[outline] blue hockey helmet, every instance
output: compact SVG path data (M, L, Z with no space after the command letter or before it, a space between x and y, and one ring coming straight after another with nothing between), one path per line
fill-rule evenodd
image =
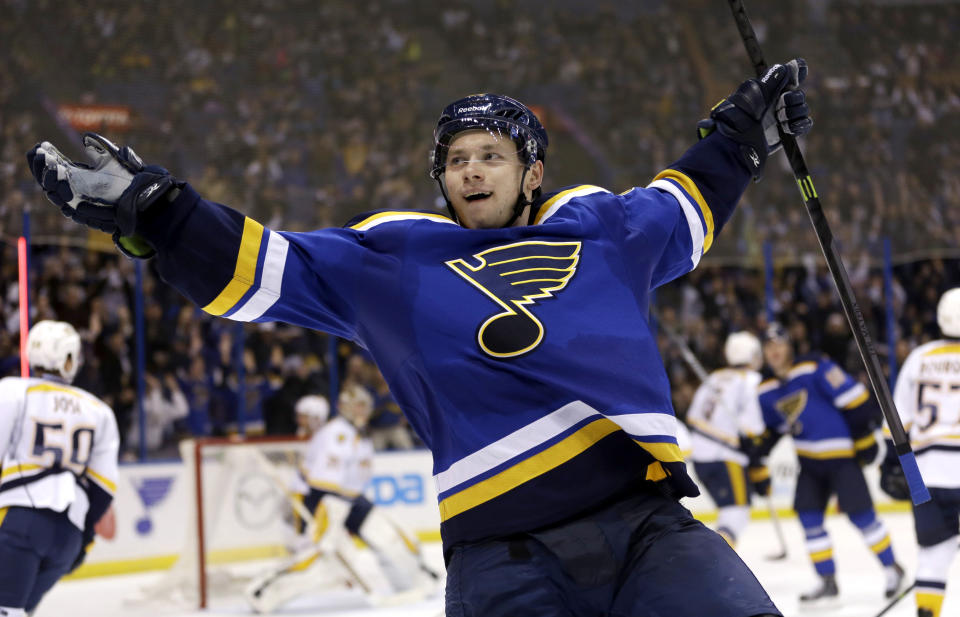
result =
M763 334L763 342L772 341L779 341L792 342L788 331L781 323L774 321L769 324Z
M518 144L518 153L525 153L523 161L528 167L538 160L544 160L548 139L546 131L536 115L525 105L514 99L503 95L483 93L471 95L455 101L443 109L434 132L434 148L431 158L430 176L436 180L444 173L446 165L446 150L455 135L468 130L484 129L508 137Z

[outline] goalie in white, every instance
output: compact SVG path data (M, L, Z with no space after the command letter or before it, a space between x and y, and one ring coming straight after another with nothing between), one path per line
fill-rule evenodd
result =
M0 535L0 615L18 617L32 613L45 593L65 574L81 565L102 517L108 511L115 492L118 473L119 433L112 408L84 390L70 386L80 364L81 340L73 327L66 322L40 321L28 332L27 357L35 377L0 379Z
M365 430L374 406L371 395L359 385L347 385L338 398L339 415L324 423L328 409L322 397L304 397L297 405L299 427L313 432L297 483L305 489L302 502L295 501L297 513L307 520L297 544L298 550L290 560L255 580L247 589L246 597L253 608L261 613L271 612L284 603L306 593L357 587L364 591L374 604L386 604L421 599L435 589L437 577L423 564L418 543L404 533L361 493L371 476L374 448ZM358 560L359 554L353 537L360 538L374 553L390 589L382 591L377 581Z
M710 374L697 390L687 414L686 421L691 430L692 460L698 477L718 507L717 531L732 547L749 520L750 494L752 484L758 493L765 495L769 492L769 473L766 467L758 464L751 467L749 457L741 450L741 439L761 436L765 428L756 390L762 378L757 371L762 364L761 344L755 335L745 332L737 332L730 335L725 344L724 351L729 367L717 370Z

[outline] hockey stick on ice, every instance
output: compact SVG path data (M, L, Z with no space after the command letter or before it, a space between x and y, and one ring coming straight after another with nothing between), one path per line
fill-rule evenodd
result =
M708 373L686 341L677 331L663 321L658 311L651 304L650 311L657 321L658 326L662 328L667 335L673 345L677 347L685 361L701 382L705 382L708 377ZM768 494L765 499L780 547L780 552L766 556L767 560L771 561L784 560L788 555L786 542L780 524L779 518Z
M779 553L769 555L765 556L767 560L774 561L784 560L788 557L787 546L776 510L774 506L770 495L766 495L765 498L769 513L781 550Z
M875 617L881 617L887 613L897 604L913 590L916 585L916 581L913 581L910 585L903 590L886 605L880 612L875 615Z
M838 249L804 159L794 137L781 131L781 141L799 187L807 211L839 295L843 310L854 336L855 341L866 368L868 377L890 430L897 454L910 490L913 503L918 505L931 499L920 473L911 447L894 404L866 323L856 299ZM734 18L750 60L758 76L763 75L768 70L760 46L741 0L728 0Z

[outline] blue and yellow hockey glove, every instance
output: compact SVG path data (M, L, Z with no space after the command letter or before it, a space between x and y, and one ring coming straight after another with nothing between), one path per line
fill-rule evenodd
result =
M58 206L64 215L86 226L112 234L115 243L122 252L130 257L149 258L155 253L152 247L136 234L136 225L139 216L162 198L169 201L182 185L175 180L166 169L156 166L146 166L130 147L118 148L107 139L94 133L86 133L83 137L85 152L91 163L76 162L68 158L49 142L36 144L26 155L31 172L44 191L49 201Z

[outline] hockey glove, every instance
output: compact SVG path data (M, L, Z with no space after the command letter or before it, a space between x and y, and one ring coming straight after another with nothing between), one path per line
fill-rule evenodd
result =
M902 468L896 455L895 449L892 441L888 439L886 442L887 450L886 455L880 466L880 488L894 500L910 500L911 498L909 487Z
M770 495L771 491L771 481L769 469L766 465L761 466L752 466L748 468L748 476L752 489L758 496L765 497Z
M799 58L784 64L775 64L759 79L748 79L732 94L718 103L711 111L710 117L697 123L700 138L706 137L715 130L740 144L740 149L744 162L756 181L760 180L767 157L781 147L780 131L793 136L807 135L813 125L803 91L798 88L808 74L805 59Z
M64 215L86 226L112 234L114 242L123 253L131 257L148 258L155 253L152 247L135 233L138 217L162 198L172 201L182 184L175 180L166 169L156 166L146 166L130 147L118 148L107 139L94 133L85 133L82 141L90 164L70 160L49 142L39 143L26 154L27 161L32 173L50 201L59 208Z

